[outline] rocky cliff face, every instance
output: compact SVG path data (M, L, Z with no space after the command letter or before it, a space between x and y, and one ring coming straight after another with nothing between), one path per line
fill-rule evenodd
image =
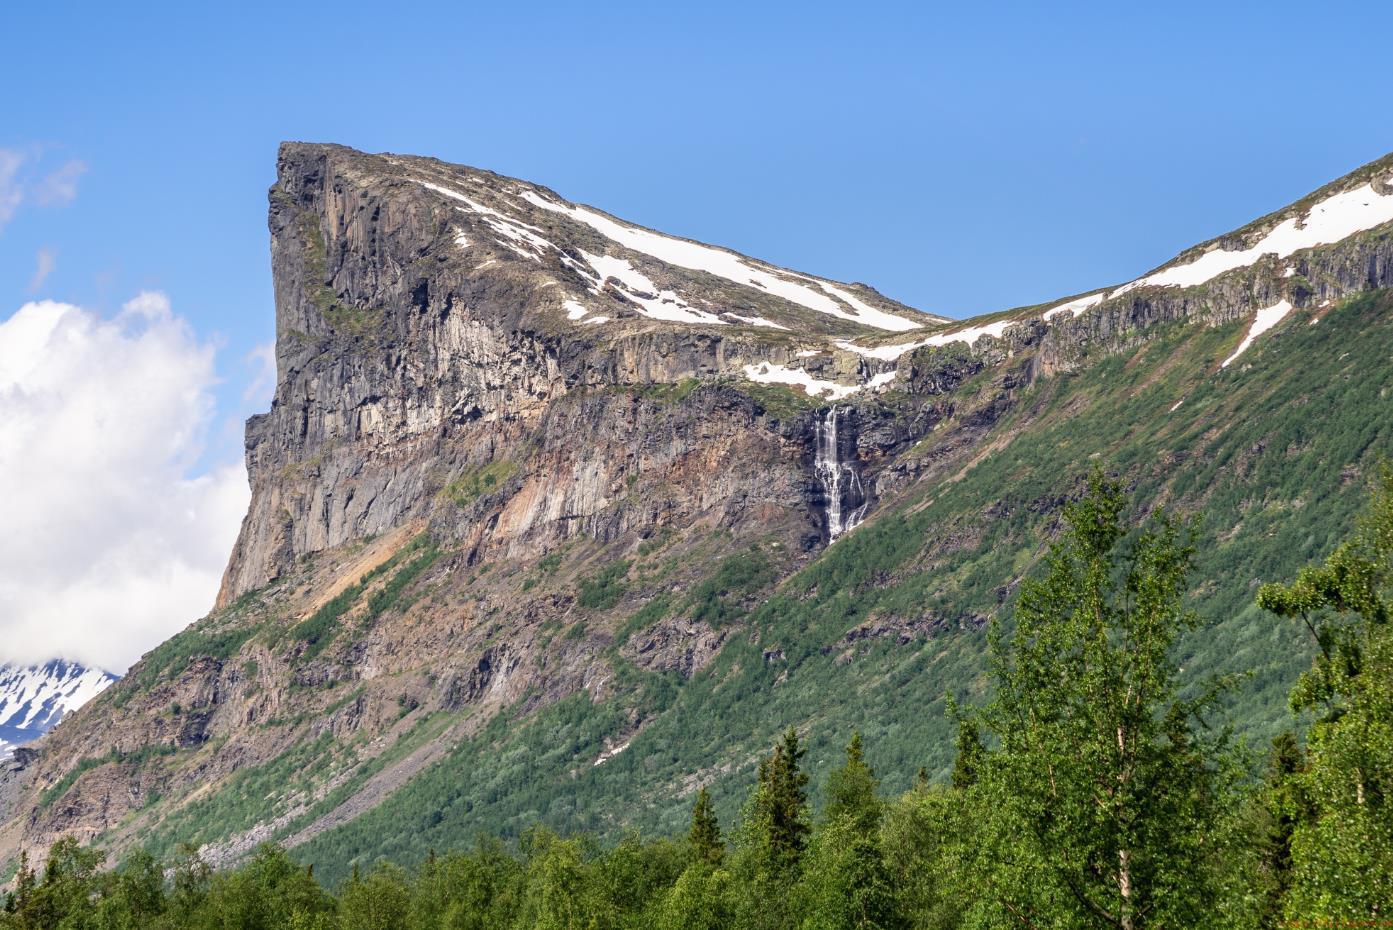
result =
M931 703L971 672L923 673L952 648L980 653L978 630L1032 563L1039 538L1078 477L1058 472L993 488L985 503L972 491L1037 436L1089 415L1099 436L1116 427L1109 408L1183 376L1193 395L1248 364L1267 339L1323 318L1352 293L1393 286L1393 162L1378 162L1239 232L1189 251L1138 282L957 324L907 308L864 286L825 280L633 226L528 183L422 158L365 155L335 146L285 144L270 202L279 381L272 410L248 424L246 452L254 495L214 613L142 659L125 680L12 764L0 784L0 858L67 832L112 844L199 842L212 861L229 861L266 837L319 849L397 802L402 785L448 784L476 827L534 803L534 785L607 785L639 805L682 796L696 781L670 772L710 720L745 721L716 742L723 757L698 779L716 784L749 762L763 726L803 721L828 691L845 695L823 718L872 708L890 681ZM1144 429L1097 451L1127 461L1141 434L1167 432L1184 416L1166 402ZM552 714L570 722L548 743L514 744ZM921 725L908 700L880 712L906 733ZM823 665L832 684L779 703ZM1195 434L1208 443L1225 441L1196 411ZM532 760L528 778L500 768L522 754ZM920 663L918 677L889 671L907 656ZM1275 314L1272 336L1251 330ZM1186 448L1167 467L1183 472Z
M666 424L635 419L636 411L615 410L611 389L738 375L747 364L788 365L800 352L821 353L834 339L921 328L944 321L895 304L863 286L834 284L621 223L526 183L424 159L367 156L333 146L284 145L270 210L280 381L272 411L248 425L248 456L255 499L227 572L221 604L280 575L298 557L378 533L411 519L437 517L441 491L452 481L491 462L512 462L509 489L521 496L490 526L479 530L477 544L534 553L580 532L605 538L646 517L614 512L615 489L641 473L658 477L689 454ZM640 446L615 455L604 444L578 458L574 429L594 423L614 442ZM816 367L855 378L864 366L854 356L836 349ZM732 475L699 495L707 500L749 491Z

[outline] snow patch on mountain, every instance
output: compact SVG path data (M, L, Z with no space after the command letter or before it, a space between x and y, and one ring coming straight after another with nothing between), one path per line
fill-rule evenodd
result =
M880 373L871 377L866 386L868 390L877 391L893 382L897 375L897 371L892 369L888 371Z
M889 331L900 332L921 328L916 321L877 309L839 288L816 279L798 275L801 280L817 285L816 289L752 263L735 253L631 226L586 208L556 203L533 191L524 191L521 195L524 200L543 209L565 215L592 228L606 238L625 248L650 256L671 265L708 273L746 287L752 287L823 314Z
M1061 314L1068 313L1075 317L1101 302L1107 296L1106 292L1101 292L1062 303L1044 312L1043 319L1048 321Z
M1257 337L1277 325L1294 308L1287 300L1282 300L1271 306L1259 310L1248 332L1234 353L1221 363L1221 368L1226 368L1246 350L1250 347Z
M665 321L715 325L729 325L714 314L689 306L676 292L661 289L648 277L634 268L628 260L616 257L595 255L581 249L581 254L595 272L596 280L591 291L598 295L607 281L614 281L619 292L637 307L640 313L651 318Z
M963 342L971 346L984 336L1000 339L1006 328L1020 321L1008 318L990 323L934 335L908 343L869 347L846 341L840 341L835 344L840 348L866 357L887 361L895 361L908 352L924 346L933 346L940 347L953 342Z
M478 202L459 192L443 186L422 181L421 186L466 205L462 209L479 215L487 226L501 237L494 241L521 256L539 262L541 254L548 249L555 250L555 245L541 235L541 230ZM455 240L463 249L469 242L459 242L464 236L458 235Z
M788 327L762 317L755 316L753 317L730 313L725 314L736 320L750 325L783 330L787 330Z
M818 379L802 369L790 368L776 363L762 362L744 366L744 375L750 381L760 383L772 383L801 388L811 397L818 398L826 397L836 401L842 399L861 390L861 386L841 384L837 382Z
M1281 222L1248 249L1231 250L1215 247L1192 261L1160 270L1114 290L1108 296L1114 298L1137 288L1147 286L1171 286L1188 287L1206 283L1224 272L1251 265L1269 253L1283 259L1302 249L1338 242L1352 235L1393 221L1393 195L1381 195L1367 183L1355 189L1335 194L1315 204L1305 216L1292 216Z

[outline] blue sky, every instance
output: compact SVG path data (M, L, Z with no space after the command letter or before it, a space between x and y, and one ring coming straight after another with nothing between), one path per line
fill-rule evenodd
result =
M222 338L220 402L230 409L252 375L242 357L273 332L264 208L277 142L287 138L343 142L364 149L429 154L531 179L630 219L831 277L865 281L908 303L955 317L990 311L1129 278L1197 240L1236 226L1393 147L1393 122L1379 118L1393 88L1386 66L1386 10L1377 4L1167 4L1153 12L1117 5L858 4L410 4L138 4L20 4L7 11L0 148L38 148L53 169L72 158L86 164L77 199L65 209L21 208L0 233L0 294L11 308L32 296L54 297L109 312L142 288L162 289L199 331ZM56 268L34 295L28 292L40 248L50 249Z
M19 4L6 9L0 71L0 150L20 160L8 183L23 195L0 230L0 321L31 300L50 299L83 308L91 332L144 290L161 292L193 348L211 351L213 377L198 384L212 402L188 476L238 458L242 419L267 401L252 351L274 332L264 203L280 139L335 141L368 150L426 154L526 178L634 221L833 278L868 282L898 300L951 316L970 316L1132 278L1192 243L1238 226L1393 148L1385 6L1376 3L957 5L884 3L514 4L274 4Z

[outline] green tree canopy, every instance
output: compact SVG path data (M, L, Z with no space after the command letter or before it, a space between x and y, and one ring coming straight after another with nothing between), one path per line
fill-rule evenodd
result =
M1286 901L1289 918L1340 921L1386 920L1393 916L1393 623L1393 472L1385 467L1369 507L1352 534L1321 565L1304 568L1290 585L1268 584L1259 590L1258 605L1280 616L1300 620L1311 633L1316 647L1314 662L1292 693L1292 708L1316 713L1309 737L1307 765L1290 775L1300 803L1307 806L1291 827L1291 889Z
M1171 647L1178 633L1197 622L1181 605L1193 550L1183 526L1161 513L1129 542L1121 488L1094 470L1084 498L1066 507L1063 534L1049 551L1044 577L1025 583L1015 609L1013 634L999 621L990 630L990 651L998 692L980 718L997 746L982 759L975 792L985 840L977 870L1002 923L1020 926L1139 928L1210 925L1216 915L1212 889L1207 886L1212 828L1221 812L1218 746L1195 736L1190 725L1210 699L1180 699Z

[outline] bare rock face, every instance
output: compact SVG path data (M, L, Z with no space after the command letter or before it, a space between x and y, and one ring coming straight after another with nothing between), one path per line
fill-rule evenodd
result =
M715 630L704 621L665 620L634 637L625 649L638 667L650 670L679 673L685 678L690 678L709 664L725 641L728 632Z
M918 334L948 322L889 301L864 285L844 285L780 269L737 254L642 229L566 201L550 190L486 172L428 160L288 142L280 151L277 185L270 191L270 227L276 300L279 384L271 412L249 422L246 452L254 499L226 573L221 605L278 577L299 557L362 539L412 520L462 524L452 508L441 503L516 492L497 519L470 530L481 547L536 554L579 533L608 539L655 517L620 492L644 477L677 486L707 441L728 430L726 453L743 463L798 457L815 474L827 416L808 413L790 436L744 434L763 411L733 399L677 412L616 398L615 391L684 383L743 381L757 368L796 387L788 373L834 389L849 382L863 407L878 376L915 395L943 396L988 366L1028 352L1027 380L1076 366L1085 353L1132 345L1153 327L1184 320L1216 326L1289 298L1299 308L1393 282L1387 232L1357 235L1286 261L1268 257L1195 288L1121 288L1081 316L1024 313L993 336L876 357L877 346L914 344ZM888 430L855 430L856 413L845 416L839 460L884 459L931 428L937 414L917 408ZM702 476L705 486L683 503L664 499L658 508L677 517L767 485L764 464L744 476L719 470ZM837 526L828 527L824 499L822 533L828 539L848 528L839 522L874 497L855 469L823 469L825 475L847 474L836 493L848 494ZM1197 248L1244 248L1264 230L1256 228ZM782 483L786 497L808 478L790 472ZM474 488L474 478L507 484Z
M280 380L271 413L249 423L247 456L254 499L225 577L220 604L278 577L295 559L437 513L442 490L489 463L505 462L522 495L480 538L478 544L535 550L583 531L612 535L635 518L610 512L617 484L656 470L690 468L692 450L725 428L745 432L753 413L730 402L704 410L700 429L605 394L614 387L664 384L738 373L749 363L789 364L802 346L942 321L886 300L863 286L831 284L708 247L653 234L571 204L540 187L427 159L369 156L332 146L288 144L282 147L270 212ZM725 474L694 497L707 501L752 490L738 474ZM735 268L756 283L730 281L676 262ZM595 429L597 442L583 450L575 440ZM779 444L773 436L732 442ZM766 291L782 287L794 300Z

